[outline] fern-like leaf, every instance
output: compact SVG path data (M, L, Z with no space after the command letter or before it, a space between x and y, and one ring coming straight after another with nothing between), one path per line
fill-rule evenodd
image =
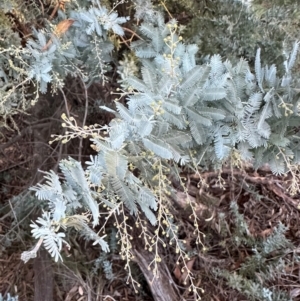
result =
M116 177L112 177L111 176L110 181L115 192L120 198L124 203L126 207L130 210L130 214L133 214L137 212L137 208L134 195L128 186L122 181L118 178Z
M106 166L106 170L107 170L109 176L116 177L117 177L122 180L124 179L127 169L127 164L128 162L126 157L122 155L117 152L107 152L105 155Z
M261 66L261 61L260 56L261 50L259 47L257 50L255 61L255 69L256 79L259 86L262 92L264 92L262 85L263 80L264 76L264 74L263 70Z
M290 55L290 56L287 66L287 72L289 72L291 70L295 63L298 51L299 46L299 42L298 41L294 43L293 49Z
M167 144L160 140L156 139L155 141L151 139L143 138L142 140L145 147L149 150L153 152L162 158L167 159L172 159L172 153L169 149Z

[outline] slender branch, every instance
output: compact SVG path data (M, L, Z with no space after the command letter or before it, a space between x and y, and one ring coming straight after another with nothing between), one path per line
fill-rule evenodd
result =
M68 106L68 102L65 94L63 90L61 89L63 88L59 88L59 89L61 92L63 96L65 104L65 106L68 118L70 118L70 114Z
M135 36L139 38L141 40L145 40L136 33L130 29L125 27L122 27L124 31L130 32L132 35L131 40L133 36Z
M22 138L25 134L34 129L41 128L50 127L48 126L52 123L51 122L48 122L39 124L31 125L30 125L21 131L21 133L10 140L6 143L0 146L0 151L1 151L7 148L11 145L15 143Z
M80 78L84 89L85 97L85 108L83 120L82 125L82 127L83 129L86 123L87 116L88 110L88 95L86 86L81 77ZM83 143L83 138L82 136L80 137L79 148L78 161L81 162L82 153Z

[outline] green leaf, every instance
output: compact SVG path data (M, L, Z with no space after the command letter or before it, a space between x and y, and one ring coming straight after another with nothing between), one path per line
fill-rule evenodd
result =
M205 116L217 121L220 120L224 119L226 116L226 114L224 110L210 107L201 107L201 115Z
M212 120L203 116L194 110L195 109L189 108L185 108L185 110L189 118L189 121L192 121L199 124L202 124L209 127L210 126L212 125Z
M122 155L117 152L106 152L105 155L106 169L108 173L108 175L113 177L117 177L122 180L124 180L125 175L128 168L127 165L128 161L126 157Z
M257 50L255 61L255 69L256 79L259 86L262 92L264 92L262 85L262 84L264 77L264 71L261 66L261 62L260 57L261 50L259 47Z
M140 92L144 92L148 90L149 90L143 81L133 76L132 76L128 78L127 77L127 82L136 90Z
M173 131L168 134L170 135L168 135L163 138L168 144L173 145L178 145L187 143L191 141L191 137L188 133L177 131Z
M284 162L282 159L278 159L275 157L273 157L269 162L270 168L273 174L277 176L283 175L285 171L285 167Z
M194 68L187 73L185 75L179 87L181 90L185 90L192 87L193 86L197 83L201 82L203 79L203 77L207 78L209 72L207 71L210 69L200 66L195 66Z
M150 91L154 92L157 86L157 82L155 76L156 75L152 73L151 70L145 67L142 67L141 71L143 79L143 80L149 89Z
M197 123L193 121L191 121L189 125L191 130L191 133L193 137L197 143L197 144L201 145L205 142L207 135L206 131L202 125Z
M222 88L206 88L206 89L202 91L200 95L201 95L201 99L205 101L213 101L222 99L226 97L226 89Z
M122 104L118 102L117 101L116 106L118 111L122 118L129 123L132 123L133 121L133 117L131 112Z
M161 140L157 139L154 141L149 139L143 138L142 140L145 147L149 150L153 152L159 156L165 159L172 159L172 154L168 147L168 145Z
M120 198L124 203L126 207L130 210L130 214L133 214L137 212L137 207L135 201L135 197L134 195L128 186L122 181L119 178L115 177L110 177L110 181L115 192Z
M163 103L163 108L169 111L170 112L175 114L178 115L181 113L181 105L180 107L177 103L176 104L174 100L168 101L170 100L164 100Z

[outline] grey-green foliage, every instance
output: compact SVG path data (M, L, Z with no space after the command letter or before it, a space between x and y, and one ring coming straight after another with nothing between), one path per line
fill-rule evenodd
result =
M114 47L107 37L109 31L122 36L124 32L121 25L127 21L127 17L119 17L115 11L110 11L97 1L84 1L81 6L77 6L75 2L67 6L66 16L61 10L55 21L43 30L38 31L33 29L31 38L27 40L26 47L22 47L20 38L12 31L10 27L6 28L1 24L2 30L7 39L0 41L0 115L1 119L0 126L7 126L7 119L13 120L12 116L27 109L37 101L39 92L46 93L50 82L53 90L62 87L65 79L68 75L81 77L89 86L92 82L106 79L104 73L110 68L107 63L112 60L111 53ZM58 37L51 28L67 18L76 20L64 35ZM0 25L5 17L0 8ZM2 4L4 12L9 11L10 7Z
M261 254L262 256L266 256L276 251L282 250L286 250L292 246L290 241L285 237L285 233L288 229L280 222L274 230L272 234L267 238L261 241L255 238L251 235L246 221L243 214L239 213L238 206L236 202L232 202L230 206L232 214L233 214L235 223L233 236L237 246L241 244L247 245L247 246L252 248L255 254Z
M217 1L211 0L201 1L185 0L181 1L173 0L167 0L167 5L170 11L176 15L185 10L187 16L184 20L185 24L183 35L187 38L189 42L196 43L199 47L199 52L203 56L216 52L235 63L241 56L252 62L257 48L259 47L263 48L262 58L266 64L276 63L281 71L281 65L283 61L283 50L297 39L299 39L299 32L297 29L299 25L300 7L298 1L290 1L287 5L286 1L269 1L263 0L251 1L229 0Z
M4 11L5 13L11 11L14 7L15 3L13 2L15 1L5 0L0 4L0 9Z
M157 13L157 7L154 6L152 2L153 1L145 0L147 1L141 0L132 0L132 1L134 4L135 12L135 16L134 14L135 19L140 20L149 21L153 20L153 19Z
M128 109L124 109L121 105L117 106L120 114L127 122L134 120L133 116L146 109L150 112L153 106L160 106L163 111L156 119L156 125L148 136L153 140L152 133L158 136L156 141L162 144L157 147L151 143L152 150L162 157L162 151L166 159L174 158L178 162L187 160L185 148L197 148L199 159L203 157L209 162L219 162L227 158L233 148L237 148L241 153L243 159L254 158L258 166L263 161L270 164L274 174L280 174L286 171L285 158L294 156L297 151L298 137L292 130L298 119L297 78L293 79L291 69L294 64L299 43L295 43L291 55L285 61L285 75L280 78L276 75L276 65L262 66L260 59L260 48L256 53L255 73L251 71L246 61L242 60L234 66L228 61L223 62L219 55L212 55L207 65L195 65L197 45L184 45L176 34L170 36L170 32L159 17L156 24L143 24L139 30L147 36L148 41L139 42L132 46L143 65L141 69L141 80L133 77L127 79L134 89L140 93L129 96ZM137 132L143 135L145 130L150 131L150 124ZM175 45L174 50L170 49L170 44ZM298 162L297 155L293 159ZM170 39L165 44L164 39ZM141 138L145 142L145 135ZM164 145L164 152L160 147Z
M110 259L111 254L103 253L101 253L99 257L94 261L92 270L93 274L97 275L100 269L102 270L107 280L112 280L115 276L113 269L112 263ZM118 249L116 237L116 232L112 227L112 230L109 236L109 248L111 253L114 254L117 250Z
M256 300L263 301L290 301L292 300L286 292L278 290L275 288L269 288L260 283L247 278L241 276L237 273L230 273L227 271L220 271L216 270L216 276L224 277L227 281L227 283L231 288L235 289L244 295L246 295L249 300L258 301Z
M112 266L112 262L109 260L108 259L106 254L104 252L103 254L102 254L95 260L93 269L92 270L94 274L98 274L98 270L101 268L107 280L112 280L115 276L113 272Z
M289 42L299 37L299 32L298 28L300 23L300 4L298 1L288 0L271 0L273 1L265 0L253 0L251 3L251 9L254 13L262 22L266 23L269 27L274 29L277 39L282 41Z
M265 239L255 239L250 233L246 222L243 215L238 212L237 204L234 201L231 205L231 210L235 219L234 231L232 234L234 241L237 242L237 246L243 244L244 246L252 249L252 253L247 256L245 260L237 270L233 272L218 269L214 270L215 276L225 278L228 285L245 295L251 300L272 301L274 300L281 301L291 300L287 293L274 287L270 287L269 284L273 280L280 274L284 273L284 267L288 264L285 258L287 252L292 245L285 235L287 229L283 224L279 223L274 229L273 233ZM259 274L259 280L257 277Z
M60 167L64 175L65 180L62 184L57 175L53 171L47 172L45 177L47 180L45 184L40 184L31 188L36 194L39 200L46 200L48 203L48 212L44 212L31 227L33 228L32 233L33 237L37 238L43 238L43 242L45 247L56 261L61 258L60 252L64 243L68 245L64 238L66 233L62 232L58 232L60 228L63 230L69 227L73 227L86 238L93 240L95 244L99 244L103 251L109 251L109 247L102 237L99 237L88 225L86 219L81 216L76 215L77 211L86 210L90 211L93 217L93 225L96 226L99 221L99 211L98 204L96 200L96 193L91 190L89 186L88 181L82 168L80 163L71 158L68 160L61 160Z
M25 70L27 65L26 57L27 55L22 46L21 41L18 31L13 29L16 27L15 21L10 14L11 14L20 22L26 21L30 23L33 19L35 20L39 11L34 1L25 2L18 0L5 0L0 3L0 79L0 127L9 127L7 122L9 118L16 129L17 127L15 123L14 124L13 116L29 108L31 104L30 101L36 98L35 97L30 90L28 75Z
M99 209L99 204L104 205L116 213L124 205L133 216L143 213L153 226L157 222L155 212L161 204L163 194L171 190L166 175L172 166L178 170L180 165L201 166L219 168L230 156L232 151L239 152L243 160L250 160L257 166L268 162L274 174L282 174L299 161L298 132L294 129L299 123L298 104L299 80L293 77L292 68L296 58L298 42L285 62L285 73L283 77L278 77L276 65L264 66L259 56L262 50L258 49L255 60L255 69L251 70L247 62L241 59L236 65L224 60L217 54L210 56L206 64L197 65L197 53L198 47L194 44L185 44L178 34L178 26L175 20L165 23L163 14L157 12L147 16L140 26L138 33L143 39L132 43L132 48L141 63L140 76L129 77L125 86L128 86L126 105L116 101L115 108L101 107L115 115L114 119L91 138L98 155L92 156L85 169L73 159L63 160L60 164L65 179L62 183L53 172L47 174L47 183L34 188L39 199L47 201L49 210L38 220L39 226L35 223L33 233L36 238L43 237L47 243L46 247L56 259L60 258L59 253L64 235L63 228L72 225L86 237L100 244L103 250L108 251L107 243L87 226L87 220L76 213L90 211L93 225L103 224L105 220ZM112 28L116 33L123 34L118 25L126 20L111 17L113 23L96 23L96 16L102 15L105 10L92 10L73 12L81 23L80 27L74 27L74 33L81 32L70 39L74 42L70 47L80 51L86 70L92 70L93 59L98 55L93 55L92 39L104 34L106 28ZM40 52L40 48L44 46L45 40L41 34L39 44L33 41L28 47L37 54L32 65L37 66L42 57L51 61L57 50L56 42L48 49L49 55ZM42 74L36 71L40 67L36 67L32 77L44 82ZM95 73L86 73L89 81L95 79ZM79 46L79 39L82 35L85 42ZM63 59L59 68L65 68ZM46 80L52 81L52 77L46 75ZM41 72L47 73L49 68L44 68ZM102 72L100 67L96 73Z
M69 12L69 17L75 21L66 34L61 39L57 39L54 34L46 34L41 31L38 32L34 31L34 39L29 40L27 44L29 69L27 70L30 78L34 78L39 84L40 91L44 93L47 91L47 83L56 84L65 79L68 74L79 76L90 83L96 80L103 79L104 75L108 68L108 63L111 59L110 53L113 49L113 45L108 39L108 31L110 30L119 35L123 35L124 31L120 25L127 21L127 17L119 17L116 12L110 12L97 1L95 1L94 5L90 7L80 7ZM52 43L46 48L47 42L52 38ZM61 13L61 19L67 17ZM78 73L78 67L82 69ZM89 55L94 52L93 56ZM86 77L85 73L89 74Z

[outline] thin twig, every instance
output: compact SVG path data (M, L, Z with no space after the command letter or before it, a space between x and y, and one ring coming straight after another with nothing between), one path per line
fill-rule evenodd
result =
M54 17L59 7L60 3L58 2L54 8L54 9L51 14L49 18L49 20L52 20Z
M0 146L0 150L3 150L7 148L11 145L15 143L19 140L29 132L34 129L41 128L45 128L50 126L48 125L52 124L49 122L45 122L47 123L35 124L31 124L20 132L20 134L14 137L4 144Z
M164 1L161 1L161 4L164 8L168 14L171 19L173 19L173 16L172 15L165 4Z
M139 38L139 39L144 41L145 40L136 33L130 29L125 27L122 27L124 31L130 32L132 35L133 36L135 36ZM132 40L132 37L131 38Z
M70 112L69 111L67 99L63 90L61 89L63 88L59 88L59 89L61 92L63 96L65 104L65 106L68 118L70 118Z
M0 173L4 172L13 168L24 164L29 162L30 160L31 162L31 158L28 158L28 159L22 162L17 163L9 166L6 168L0 170Z
M16 225L19 231L19 235L21 233L21 231L19 225L18 219L15 213L15 211L11 203L11 201L9 198L8 202L9 200L9 204L15 220L17 223ZM20 238L20 239L25 246L25 242L23 240L21 235L19 236Z
M88 95L86 86L81 77L80 78L84 89L85 97L85 108L83 120L82 125L82 127L83 129L86 123L87 116L88 110ZM82 136L80 137L79 148L78 161L81 162L82 153L83 143L83 138Z

